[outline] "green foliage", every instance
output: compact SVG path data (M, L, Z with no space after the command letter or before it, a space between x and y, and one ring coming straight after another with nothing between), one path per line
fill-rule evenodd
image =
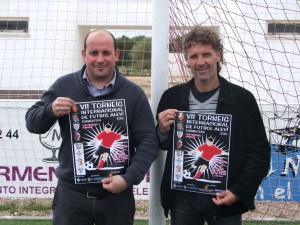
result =
M135 44L130 52L130 55L133 63L133 67L138 70L142 70L146 69L150 70L151 68L151 38L147 37L145 37L145 38L135 43Z
M117 62L117 66L129 66L131 62L130 63L131 59L129 53L132 48L134 45L134 39L132 39L128 37L123 35L123 36L116 39L116 45L118 50L119 48L120 52L119 61Z
M152 40L151 37L147 37L143 35L141 35L130 38L124 35L116 39L116 45L120 52L119 60L116 66L125 68L125 74L132 76L138 76L143 74L142 70L151 70L151 44ZM171 53L178 52L182 52L182 48L181 44L182 38L181 36L170 40L169 51ZM133 71L141 71L137 73Z
M126 68L126 71L131 70L131 71L138 70L146 70L144 69L150 70L151 68L151 38L143 35L135 36L137 37L130 38L124 35L116 39L116 45L119 50L120 50L120 55L118 63L117 61L117 66Z
M5 201L2 201L0 207L0 212L6 212L11 215L23 215L25 211L26 212L34 212L32 211L39 212L44 212L48 213L51 212L52 208L52 202L46 201L45 202L40 200L38 201L34 199L31 199L27 201L21 201L17 199L13 200Z
M12 214L17 211L17 203L14 201L10 201L12 202L9 202L5 204L1 204L0 207L0 211L6 211Z
M139 35L137 36L136 36L132 38L134 41L134 42L138 42L142 41L147 37L143 35Z
M175 53L182 52L182 38L184 37L180 36L175 37L177 38L170 39L169 44L169 52L171 53Z
M26 204L24 205L23 210L28 211L46 211L51 210L52 205L46 205L33 200L31 200Z

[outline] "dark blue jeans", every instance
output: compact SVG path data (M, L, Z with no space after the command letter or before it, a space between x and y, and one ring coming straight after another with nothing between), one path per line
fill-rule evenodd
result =
M242 225L242 219L241 215L232 216L219 219L216 218L216 206L212 200L213 195L208 195L202 194L183 191L176 191L174 197L171 207L171 225L204 225L205 221L209 225Z
M130 189L118 194L114 194L98 198L89 198L86 194L58 184L53 201L53 225L121 225L133 225L134 221L135 207L135 202L132 190Z

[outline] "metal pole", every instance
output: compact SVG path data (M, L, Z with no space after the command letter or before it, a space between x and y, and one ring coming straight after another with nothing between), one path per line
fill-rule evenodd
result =
M168 89L168 66L169 44L169 0L153 0L152 25L152 45L151 72L152 70L151 79L151 98L150 102L153 114L155 117L158 104L161 96L164 90ZM150 178L149 221L149 225L165 225L166 221L160 202L160 186L165 160L165 152L160 150L158 157L152 165L150 171Z

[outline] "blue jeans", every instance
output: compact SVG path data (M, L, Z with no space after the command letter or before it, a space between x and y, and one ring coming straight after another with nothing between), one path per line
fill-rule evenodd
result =
M86 193L81 192L77 190L71 189L65 186L58 184L54 197L53 204L53 225L121 225L133 225L134 221L135 207L135 202L132 190L130 189L118 194L113 194L102 197L88 197Z
M242 225L242 216L240 215L232 216L219 219L216 218L216 206L212 200L213 195L208 195L202 194L183 191L176 191L172 202L171 209L171 225L204 225L205 221L209 225Z

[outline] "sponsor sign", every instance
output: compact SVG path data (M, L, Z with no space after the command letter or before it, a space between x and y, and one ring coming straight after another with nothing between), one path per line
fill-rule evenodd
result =
M0 197L9 198L52 198L54 194L57 182L57 178L55 174L55 169L58 165L57 160L61 140L59 127L56 123L47 133L41 135L29 133L26 128L25 117L27 110L36 101L16 100L2 100L0 103ZM266 130L269 136L272 158L269 174L264 180L259 189L256 196L256 201L289 201L300 202L300 196L299 180L300 142L299 117L297 115L284 119L270 119L270 121L265 120ZM143 181L132 189L137 199L149 200L150 174L148 172ZM178 130L178 139L183 138L184 133ZM269 119L274 112L269 110L264 113L269 115Z

